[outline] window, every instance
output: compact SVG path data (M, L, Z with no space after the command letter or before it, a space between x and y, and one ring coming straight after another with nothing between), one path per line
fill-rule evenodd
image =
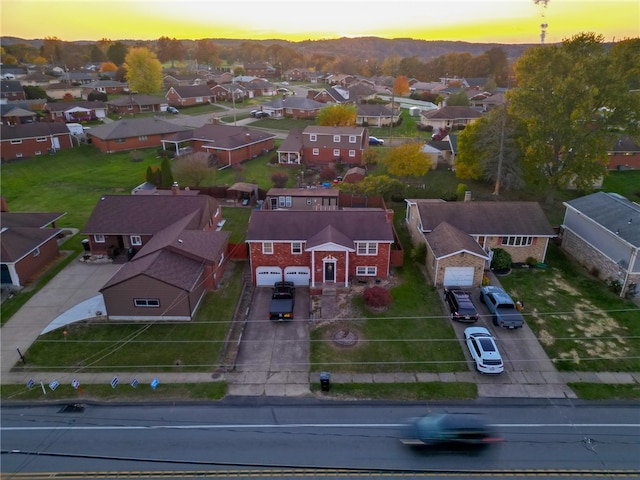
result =
M507 237L502 237L502 242L500 243L504 246L529 246L533 244L533 237L529 236L509 236Z
M273 242L263 242L262 247L262 253L265 254L272 254L274 253L274 249Z
M36 247L33 252L33 256L36 257L40 255L40 251L39 247Z
M144 141L148 140L148 136L144 135L142 135L138 137L139 142L140 141Z
M349 143L356 143L357 139L358 138L354 135L350 135L349 138Z
M335 157L339 157L340 155L340 150L338 149L333 149L333 156Z
M307 198L306 200L306 204L307 206L311 206L312 204L312 200L311 198Z
M160 303L159 299L134 299L134 306L137 307L160 307Z
M45 137L37 137L36 140L36 142L46 142L47 140L47 138Z
M140 236L139 236L134 235L130 236L130 244L136 246L140 246L142 245L142 241Z
M377 267L373 266L360 266L356 267L356 275L359 276L376 276L377 274Z
M361 242L357 244L357 254L360 255L377 255L377 243L373 242Z
M349 157L355 157L356 155L356 151L354 150L349 150Z
M287 207L291 207L292 205L292 197L290 196L280 196L279 199L279 207L282 208Z
M342 140L341 139L340 135L334 135L333 137L333 141L334 143L338 143Z
M310 137L310 141L314 142L317 141L317 135L315 134L311 134Z
M10 144L14 145L18 144L22 144L22 140L20 139L16 140L12 140L11 139Z
M319 154L319 150L318 148L314 148L312 151L312 155L314 156L318 156Z
M42 151L38 150L36 152L35 150L35 155L38 156L38 155L42 155Z
M300 242L292 242L291 247L292 254L301 254L302 252L302 243Z
M221 253L221 254L220 258L218 262L218 266L221 266L225 258L224 253Z
M117 138L119 139L115 139L115 143L125 143L126 141L126 139L122 138Z
M97 234L99 235L94 235L94 242L97 243L105 243L105 239L104 235L103 235Z

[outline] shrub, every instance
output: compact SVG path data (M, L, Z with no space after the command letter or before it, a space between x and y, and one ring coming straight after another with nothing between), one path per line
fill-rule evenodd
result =
M426 260L426 244L421 243L416 246L412 248L410 255L411 259L417 263L423 265Z
M323 167L320 173L320 178L325 181L329 180L333 180L336 176L336 172L332 165L328 165Z
M536 258L531 256L529 257L527 257L526 262L527 265L531 267L535 267L537 264L538 263Z
M366 289L363 294L363 298L366 305L372 308L383 309L387 307L393 300L390 292L382 287L378 286L374 286Z
M271 180L275 188L284 188L286 185L288 181L288 175L284 173L280 172L276 172L271 175Z
M491 268L498 270L504 270L510 268L512 263L512 258L510 254L505 250L500 248L495 248L497 249L493 249L493 257L491 263Z
M456 194L458 202L464 200L466 192L468 191L468 189L467 185L461 183L457 185Z

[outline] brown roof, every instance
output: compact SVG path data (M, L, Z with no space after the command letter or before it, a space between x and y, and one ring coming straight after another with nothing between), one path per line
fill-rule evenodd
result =
M305 241L313 239L316 244L323 238L329 241L330 238L339 239L342 245L346 238L352 242L365 241L394 242L392 223L387 220L386 212L381 209L358 209L356 210L308 211L296 210L261 210L252 212L247 233L247 242L276 241Z
M165 138L164 140L169 142L174 141L180 142L197 140L205 142L205 146L209 146L218 149L232 150L243 147L247 145L261 142L275 137L275 134L260 130L249 128L245 126L223 125L216 125L208 124L199 128L182 132Z
M91 101L85 100L87 101L56 102L52 102L45 105L45 110L51 112L62 111L62 112L74 109L75 108L82 108L91 110L100 109L105 109L105 103L101 101Z
M437 259L443 258L461 252L468 252L473 255L476 255L482 258L488 259L487 255L479 245L472 237L446 222L442 222L433 231L425 235L427 241Z
M3 212L3 213L0 219L2 227L32 227L43 228L59 219L67 213L55 212Z
M190 223L183 228L203 228L219 206L218 202L210 196L204 195L106 195L100 198L84 228L83 235L98 234L106 235L117 234L154 235L168 226L186 217L190 217Z
M0 235L0 261L3 263L12 263L16 262L60 233L62 229L52 228L20 227L11 227L2 231Z
M430 232L443 222L448 223L469 235L505 236L510 235L543 236L554 237L555 233L548 221L540 205L536 202L497 202L487 201L455 202L425 202L418 200L417 205L423 231Z

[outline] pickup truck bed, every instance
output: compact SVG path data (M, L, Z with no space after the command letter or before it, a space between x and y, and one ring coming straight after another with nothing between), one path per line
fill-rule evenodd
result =
M494 286L486 286L481 288L480 298L481 302L485 304L491 313L494 325L506 328L520 328L524 325L524 320L521 314L516 307L515 303L507 293L501 288Z
M294 316L295 292L295 287L293 282L277 282L274 286L272 292L272 297L270 305L270 320L281 321L286 321L293 320Z

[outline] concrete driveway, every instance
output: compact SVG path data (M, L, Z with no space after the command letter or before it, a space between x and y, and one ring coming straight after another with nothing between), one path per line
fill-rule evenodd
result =
M241 340L240 348L236 361L235 371L228 375L230 395L239 395L258 396L262 395L285 396L300 396L309 394L309 326L308 322L310 301L309 288L297 287L294 312L294 320L290 322L274 322L269 320L269 309L271 289L266 287L257 287L254 293L248 316L248 321Z

